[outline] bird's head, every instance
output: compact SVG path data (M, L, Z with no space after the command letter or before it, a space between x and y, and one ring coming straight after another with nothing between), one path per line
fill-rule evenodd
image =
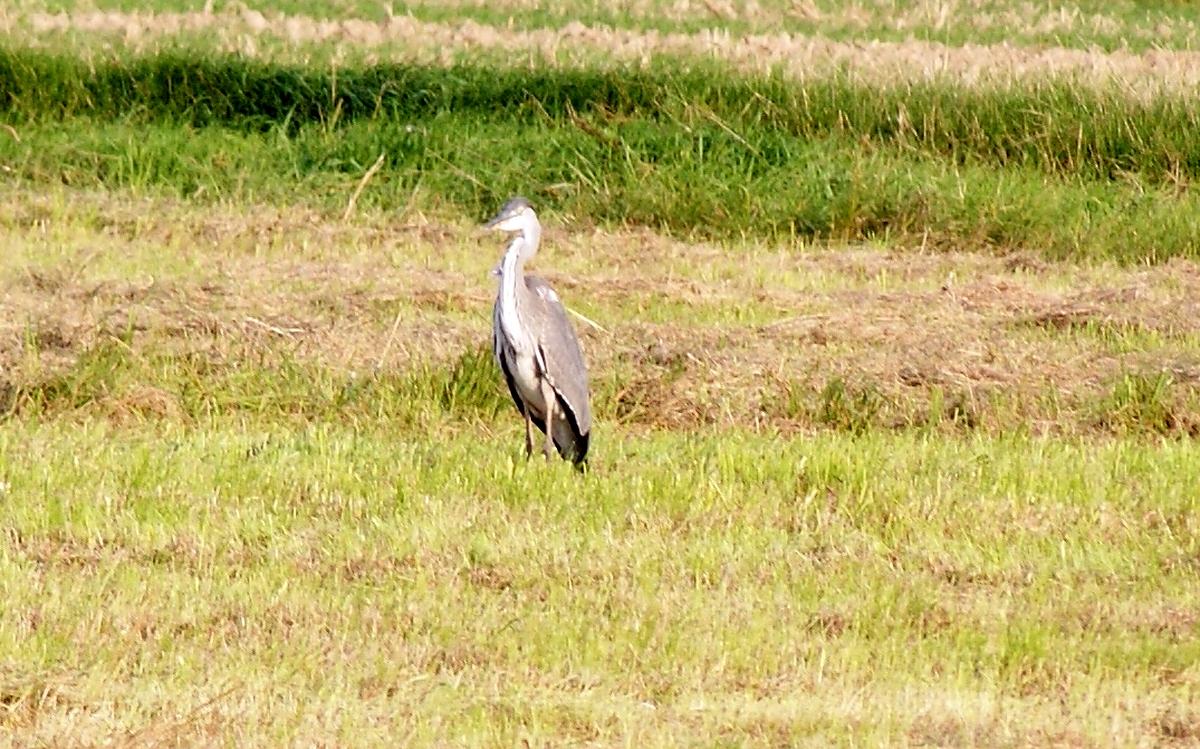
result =
M511 198L503 205L495 216L485 224L484 228L507 232L519 232L529 235L538 224L537 217L529 201L525 197L517 196Z

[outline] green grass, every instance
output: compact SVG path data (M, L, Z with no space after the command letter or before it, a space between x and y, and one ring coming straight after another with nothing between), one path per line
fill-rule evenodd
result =
M214 697L198 718L167 729L173 741L271 744L325 737L338 743L373 744L403 733L418 745L582 738L663 746L713 738L895 742L930 731L953 743L961 739L1088 742L1141 735L1144 713L1194 710L1180 685L1192 683L1194 582L1197 452L1192 444L1075 444L1037 440L823 435L795 442L729 431L638 436L607 427L599 436L601 461L583 482L563 466L520 463L515 424L488 438L466 423L420 437L379 420L355 426L320 420L296 429L265 415L247 420L218 417L185 427L151 421L118 430L87 420L69 429L20 419L0 426L1 518L10 539L0 560L8 611L0 627L0 660L8 677L9 724L52 735L57 710L78 710L71 734L86 742L160 723ZM1099 703L1133 719L1116 738L1093 711Z
M1199 108L1179 98L1138 105L1113 94L1074 90L1062 84L998 91L974 91L934 84L905 88L871 87L836 79L806 83L668 68L647 72L382 65L329 72L226 58L196 60L170 55L100 63L88 71L65 58L24 51L7 53L0 65L9 96L0 106L18 136L0 138L0 156L11 174L36 181L160 191L202 200L289 201L297 192L322 210L338 210L365 170L383 153L385 165L362 200L386 209L446 206L480 216L510 193L527 193L550 211L609 225L643 225L687 237L788 239L896 239L945 246L1031 250L1048 256L1147 261L1197 255L1197 205L1179 183L1200 173Z
M1081 89L1061 80L989 91L940 83L880 86L835 78L798 83L781 77L741 76L716 67L663 64L654 69L583 70L459 65L450 67L390 64L324 70L227 56L200 58L171 53L88 63L33 50L9 49L0 56L0 79L6 92L0 108L11 124L84 116L144 124L166 122L199 127L222 124L242 130L288 132L314 122L331 129L359 119L378 119L411 124L449 111L476 120L527 125L548 121L558 126L580 125L576 113L590 114L591 136L619 147L622 138L611 137L605 126L628 120L649 129L665 125L676 136L680 125L709 125L750 142L742 148L768 166L780 156L771 136L810 139L835 135L939 156L958 164L973 160L1001 167L1029 167L1052 174L1111 179L1131 172L1155 183L1200 174L1200 142L1192 135L1200 121L1200 106L1183 97L1164 96L1142 104L1116 92Z

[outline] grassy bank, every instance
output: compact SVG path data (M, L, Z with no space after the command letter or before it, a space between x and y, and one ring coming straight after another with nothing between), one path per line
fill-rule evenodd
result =
M9 49L0 54L0 110L11 124L84 116L144 123L165 122L195 126L222 125L248 130L289 129L320 121L332 126L362 119L417 120L448 112L490 122L571 124L575 115L675 125L721 122L755 145L773 135L807 139L842 136L880 147L897 147L961 163L975 161L999 167L1028 167L1054 175L1110 179L1129 172L1156 183L1172 178L1187 179L1200 175L1200 143L1194 135L1200 122L1200 105L1185 98L1165 97L1146 103L1132 102L1118 93L1076 89L1063 80L1003 90L978 90L934 83L897 87L873 86L835 78L798 83L781 78L740 76L716 67L661 66L657 69L574 70L387 64L323 70L226 56L204 59L176 54L82 62L41 52ZM769 142L756 150L770 163Z
M11 172L31 181L156 192L205 201L286 202L296 199L332 214L340 213L363 174L382 154L384 163L358 201L361 206L388 210L435 209L481 217L510 194L527 193L549 215L564 215L577 224L641 225L688 238L791 240L802 238L844 240L892 238L903 243L997 251L1026 250L1048 257L1139 262L1200 254L1200 205L1190 193L1093 181L1055 179L1028 169L994 169L979 165L957 166L895 148L869 149L839 138L810 142L777 134L755 145L711 122L688 127L640 121L612 126L604 137L591 128L549 122L515 125L443 113L406 125L383 121L361 122L334 129L312 124L290 134L165 125L148 126L80 120L25 129L21 140L0 140L0 152ZM770 160L751 149L772 148Z
M293 196L334 211L381 154L383 166L362 198L364 203L390 209L447 206L479 216L509 193L527 192L549 211L607 225L644 225L691 238L887 239L941 246L1032 251L1053 257L1156 261L1200 252L1196 199L1180 187L1200 172L1199 107L1178 98L1143 104L1059 84L988 92L932 84L905 88L871 87L835 79L798 84L774 78L746 78L712 70L603 71L386 65L325 71L228 58L192 59L169 55L103 62L89 69L68 58L12 49L0 57L0 77L9 93L0 107L13 131L0 139L0 154L9 172L35 181L154 190L212 200L286 200Z

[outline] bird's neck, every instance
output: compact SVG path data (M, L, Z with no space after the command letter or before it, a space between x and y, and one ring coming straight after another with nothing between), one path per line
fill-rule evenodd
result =
M535 225L525 229L510 242L502 261L502 271L505 276L515 276L521 272L525 263L536 254L540 241L540 227Z
M518 310L518 286L522 281L524 261L533 253L528 253L525 247L527 240L523 235L518 235L509 245L502 259L500 267L500 282L498 298L498 322L511 347L518 352L528 352L530 345L520 321L520 314Z
M522 283L524 263L535 255L540 241L540 227L535 221L514 238L510 243L501 262L500 271L500 287L499 291L501 320L510 339L515 345L521 340L520 327L518 320L519 313L517 308L518 284Z
M520 243L521 261L522 263L532 258L536 253L540 245L541 227L539 223L534 219L529 221L523 228L516 241Z

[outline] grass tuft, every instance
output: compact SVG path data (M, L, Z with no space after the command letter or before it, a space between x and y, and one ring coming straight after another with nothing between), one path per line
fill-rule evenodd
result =
M1102 428L1119 433L1184 434L1194 436L1200 434L1200 421L1197 417L1196 403L1187 404L1176 390L1174 378L1168 373L1124 373L1114 384L1110 395L1099 402L1097 421Z
M439 405L443 411L456 416L474 415L488 419L511 407L508 393L504 390L503 377L488 346L466 349L449 367L433 367L427 364L409 378L409 391L418 398L422 396Z
M863 433L876 426L878 418L887 405L885 397L875 388L869 384L859 386L849 385L841 378L832 378L824 387L819 394L814 411L814 420L818 423L837 430L853 433Z

